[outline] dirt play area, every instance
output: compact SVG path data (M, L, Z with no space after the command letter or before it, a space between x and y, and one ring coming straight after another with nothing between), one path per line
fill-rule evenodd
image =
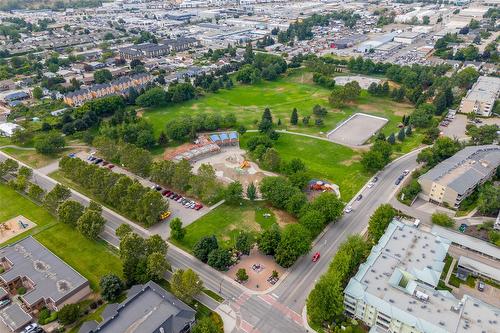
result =
M18 216L1 223L0 224L0 244L5 242L14 237L32 228L36 227L35 223L21 215Z
M229 278L236 279L236 273L240 268L244 268L249 277L247 281L243 283L244 286L252 290L259 291L263 291L268 289L274 285L267 280L272 276L273 269L278 272L278 278L281 278L282 274L284 274L285 270L275 262L272 256L263 255L255 246L247 257L247 255L242 256L240 262L225 273Z
M196 172L202 164L211 164L216 172L216 176L221 180L227 183L238 181L243 185L244 194L248 185L252 182L258 189L258 185L263 178L267 176L277 176L270 172L262 170L258 165L250 161L246 161L244 157L245 151L238 147L227 147L222 149L219 153L204 158L194 163L193 167L193 171Z

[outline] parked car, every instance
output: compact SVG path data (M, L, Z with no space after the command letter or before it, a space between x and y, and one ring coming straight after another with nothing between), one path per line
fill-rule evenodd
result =
M356 199L358 201L360 201L363 197L363 195L361 194L359 194Z
M91 162L95 161L97 158L93 156L90 156L88 160Z
M198 203L198 204L195 205L194 209L198 211L202 208L203 208L203 205Z
M485 285L483 281L479 281L477 289L482 292L484 291L485 287Z
M160 220L163 220L168 218L171 214L171 212L170 211L167 211L163 212L160 216Z
M32 333L36 329L38 328L38 324L34 323L30 324L24 328L22 332L25 333Z
M92 162L97 165L98 164L102 162L104 160L100 158L97 158L97 159Z
M464 233L467 228L467 224L462 223L459 228L458 230L463 233Z
M350 206L346 206L344 210L345 213L349 213L353 211L352 207L349 205Z
M110 163L107 161L103 161L102 164L104 166L108 165Z
M407 169L403 171L403 176L405 176L409 174L410 172L411 171Z
M368 188L372 188L374 185L374 183L373 182L369 182L367 185Z
M179 196L176 201L179 202L181 202L184 198L183 197L179 195Z
M372 183L376 183L378 181L378 177L376 176L375 176L372 181L374 182Z
M317 262L319 260L320 256L320 252L317 252L313 255L312 260L313 262Z
M76 156L76 154L74 153L70 153L68 156L71 158L75 158Z
M115 166L116 165L110 164L106 167L108 167L108 169L113 169Z
M10 299L7 299L0 301L0 308L2 308L10 304L11 302L11 300Z
M395 183L395 185L399 185L403 179L405 177L402 175L400 175L397 179Z
M163 190L161 194L164 196L167 196L168 195L170 191L166 190L164 190L164 192Z

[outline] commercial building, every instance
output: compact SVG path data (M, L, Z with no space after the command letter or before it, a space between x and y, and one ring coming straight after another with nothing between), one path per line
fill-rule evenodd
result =
M491 116L494 104L500 93L500 78L496 77L491 77L481 76L468 92L466 96L462 99L460 106L460 112L467 113L475 113L482 116Z
M480 185L491 178L500 164L500 145L483 145L481 146L470 146L463 149L451 157L443 161L426 173L420 176L418 181L422 188L421 197L429 201L441 204L446 204L452 207L458 207L464 198L468 196Z
M126 300L119 304L109 304L104 310L102 314L103 321L99 323L92 321L84 323L78 333L115 333L119 332L142 333L188 333L195 321L195 311L184 303L155 283L150 281L147 284L134 286L128 291Z
M145 43L123 48L119 50L120 57L130 60L145 58L143 57L150 58L159 57L170 53L171 52L180 52L199 45L199 42L195 38L189 37L182 37L175 39L166 39L157 44L149 43Z
M0 318L13 332L18 330L31 321L30 313L46 308L56 311L60 310L64 305L78 302L90 294L89 281L33 238L28 237L24 239L0 249L0 267L4 270L0 275L0 287L7 292L8 296L20 300L0 310ZM23 288L27 291L20 296L18 292L19 288Z
M404 32L394 37L394 41L397 42L405 44L413 44L422 34L418 32L411 32L407 31L409 32Z
M500 320L500 309L466 294L461 299L457 299L448 290L436 290L444 265L444 260L451 242L445 238L416 228L409 224L394 220L389 225L385 233L373 248L366 262L361 265L356 275L351 279L344 291L344 306L346 314L365 323L373 329L369 332L416 333L439 333L478 332L492 333L498 331Z

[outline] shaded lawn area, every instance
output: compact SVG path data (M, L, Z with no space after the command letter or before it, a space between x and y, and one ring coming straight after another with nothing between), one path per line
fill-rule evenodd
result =
M43 208L39 206L27 198L26 198L3 183L0 183L0 223L4 222L21 214L38 225L37 226L23 233L22 233L2 244L3 245L9 244L26 237L32 235L49 226L57 223L56 218Z
M2 245L8 244L32 235L41 243L88 279L94 292L99 290L98 286L100 278L107 273L112 272L120 276L122 272L122 266L119 257L102 241L95 241L89 240L83 236L75 229L67 225L58 222L56 218L43 208L30 200L24 197L6 185L0 183L0 221L2 222L15 216L22 215L36 223L36 227L15 237Z
M310 173L311 177L329 181L340 186L341 197L343 201L349 201L369 179L371 174L364 171L360 162L361 154L353 149L327 141L290 134L280 134L279 139L275 142L274 147L279 153L283 161L289 161L294 158L299 158L303 160ZM256 133L246 133L241 138L241 146L246 149L246 143L252 135L259 135Z
M113 273L119 276L122 276L122 264L116 252L111 250L105 242L101 240L93 241L86 238L80 234L77 230L66 224L59 223L36 235L35 238L89 280L91 287L94 291L98 291L100 278L109 273Z
M248 232L256 236L258 232L269 228L277 223L276 217L272 211L268 208L264 202L252 202L244 200L242 205L235 205L223 204L186 227L186 235L182 241L178 241L170 239L171 242L190 252L191 252L194 246L202 237L207 236L214 235L218 238L219 245L228 248L234 246L236 238L242 230ZM262 214L271 214L271 217L265 218Z
M26 164L35 169L43 167L55 161L66 152L63 152L59 154L53 155L45 155L37 153L35 150L28 150L13 148L3 148L2 151L12 156L22 162ZM64 151L69 151L68 149Z
M210 93L203 97L183 103L153 109L145 110L143 116L151 122L157 136L164 128L166 123L175 118L201 113L217 113L223 115L234 112L239 123L244 125L249 129L256 129L256 121L260 121L263 110L268 106L271 110L276 123L280 118L283 124L281 128L311 134L325 133L331 130L340 122L352 114L358 112L362 112L388 118L389 122L383 129L389 133L396 131L403 114L409 114L414 108L409 104L394 102L388 98L374 97L363 91L357 101L340 109L333 109L328 101L331 90L313 84L311 78L313 74L303 71L295 71L275 81L264 81L255 85L244 85L238 84L231 90L221 90L217 93ZM301 121L304 116L312 116L312 109L317 104L326 107L329 112L325 118L323 126L304 126ZM293 108L297 108L299 116L299 124L295 126L290 126L290 116ZM311 119L310 124L314 124L314 119Z

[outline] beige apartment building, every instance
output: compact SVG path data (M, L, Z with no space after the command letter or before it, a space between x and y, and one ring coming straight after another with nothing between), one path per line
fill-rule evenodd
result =
M484 145L482 146L470 146L463 149L451 157L443 161L423 175L419 177L418 181L422 188L421 196L429 201L440 204L446 204L452 207L457 208L464 198L468 196L475 190L477 186L491 179L500 164L500 145Z
M473 112L481 116L491 116L493 110L494 104L500 93L500 78L494 77L481 76L468 92L466 96L462 99L460 106L460 112L465 113L471 113Z

